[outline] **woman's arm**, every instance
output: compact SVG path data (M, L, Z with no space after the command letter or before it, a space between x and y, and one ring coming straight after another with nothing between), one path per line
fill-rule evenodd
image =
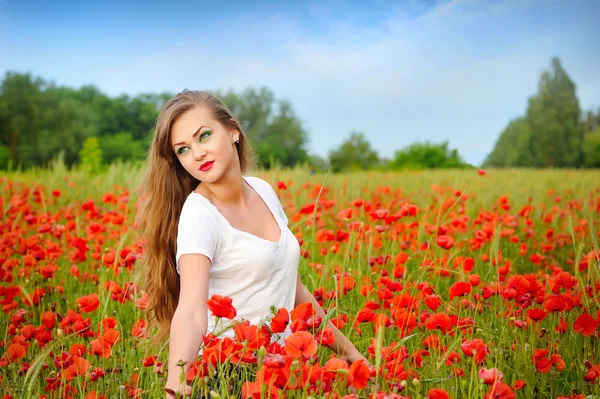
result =
M180 274L180 294L177 308L171 322L168 365L168 376L165 388L191 395L191 389L186 383L180 384L179 379L181 369L177 364L181 360L186 363L183 369L186 373L197 356L202 342L202 336L207 334L207 313L208 285L211 262L206 256L198 254L181 255L179 262Z
M340 331L335 326L331 321L328 321L326 327L333 331L335 338L335 340L333 344L326 346L331 350L338 354L340 358L352 363L357 360L363 359L368 365L369 363L365 357L359 352L348 338ZM313 295L303 284L298 276L296 289L295 306L305 303L310 302L315 310L316 314L325 320L326 316L322 308Z

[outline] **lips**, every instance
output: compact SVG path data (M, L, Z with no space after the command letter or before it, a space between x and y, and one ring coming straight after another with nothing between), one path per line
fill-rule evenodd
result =
M202 164L199 169L202 171L207 171L211 169L214 162L215 161L209 161Z

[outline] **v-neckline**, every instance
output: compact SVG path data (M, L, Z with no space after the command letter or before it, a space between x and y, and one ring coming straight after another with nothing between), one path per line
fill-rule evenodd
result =
M248 181L247 177L242 176L243 181L254 191L265 205L271 214L277 225L280 231L279 238L277 242L273 241L267 239L237 228L233 226L214 204L213 204L203 195L194 191L191 193L198 196L205 201L216 210L216 211L225 222L229 228L236 232L262 241L273 245L280 246L283 239L284 232L278 219L275 213L268 204L257 189Z

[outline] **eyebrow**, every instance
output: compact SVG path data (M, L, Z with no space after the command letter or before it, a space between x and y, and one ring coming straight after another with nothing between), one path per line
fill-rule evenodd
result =
M201 126L192 136L192 138L196 138L194 137L199 133L202 128L210 128L207 126ZM173 144L173 148L177 146L178 145L185 144L185 142L181 142Z

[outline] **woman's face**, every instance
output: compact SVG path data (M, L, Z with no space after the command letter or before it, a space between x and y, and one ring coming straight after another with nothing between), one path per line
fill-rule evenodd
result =
M239 133L235 131L229 131L216 120L207 106L193 108L180 115L171 128L171 147L184 169L194 177L202 182L211 183L220 179L235 161L237 163L237 151L235 147L235 142L239 137Z

